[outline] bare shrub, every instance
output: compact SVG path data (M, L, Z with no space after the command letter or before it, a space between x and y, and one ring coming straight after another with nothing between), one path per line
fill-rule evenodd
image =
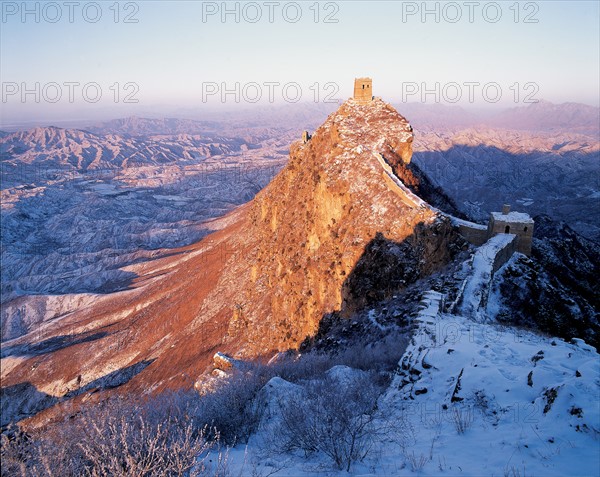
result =
M323 377L328 370L337 365L344 365L367 371L376 389L389 384L391 370L395 369L408 344L406 338L400 334L390 334L387 338L374 343L355 342L330 353L323 353L315 351L301 354L293 351L283 353L271 364L263 364L259 362L245 363L243 367L233 369L226 378L222 379L214 389L197 400L186 397L183 401L189 406L189 402L194 402L194 409L187 412L194 417L195 427L216 430L222 442L231 445L246 441L259 424L264 407L255 401L259 391L271 378L278 376L289 382L296 383L308 382Z
M224 443L233 445L233 444L246 441L250 435L256 428L260 420L260 407L253 406L253 402L258 392L268 381L270 373L266 373L264 367L258 366L252 371L235 371L225 379L221 381L218 387L201 398L195 413L197 426L213 429Z
M513 465L509 466L507 465L504 470L503 473L504 477L526 477L525 465L524 467L523 465L523 470L521 472L521 469Z
M382 386L388 384L391 376L390 372L396 369L401 358L405 351L409 340L401 333L392 333L381 340L374 342L356 341L327 353L315 351L308 352L303 354L287 353L283 355L274 363L267 366L270 377L277 376L294 383L323 376L326 371L337 365L344 365L356 369L375 372L377 380Z
M79 446L86 460L85 474L95 477L122 476L185 476L195 467L196 456L210 449L211 445L201 435L194 438L191 424L170 425L170 421L162 422L147 422L143 416L109 415L103 420L95 417L87 418L85 422L88 434ZM196 467L193 474L200 475L200 470Z
M426 455L422 453L418 455L413 452L405 454L405 458L410 465L411 471L416 472L421 471L430 459Z
M474 419L473 410L472 408L466 407L455 406L452 407L450 416L453 423L458 434L464 434L468 428L472 425Z
M81 454L74 451L75 441L67 437L71 432L62 432L63 440L54 440L54 435L32 437L19 429L13 429L2 435L1 450L2 463L0 475L14 477L18 476L23 477L30 476L51 477L56 475L67 476L83 475L83 462Z
M280 403L282 411L282 419L279 438L280 451L302 451L307 455L316 452L322 452L330 458L337 468L349 471L351 464L364 459L372 448L375 440L388 430L384 423L376 421L377 399L382 390L374 383L372 375L365 373L356 373L343 380L329 374L325 378L312 381L307 384L301 397L292 397L285 402Z
M176 401L151 399L143 403L135 404L116 398L86 412L72 422L65 422L57 429L51 429L41 434L27 438L22 434L12 438L2 437L2 475L21 476L41 476L140 477L166 476L170 477L224 475L220 468L209 463L208 457L216 442L205 437L205 431L194 427L193 423L185 419L185 413L179 413L171 404ZM5 456L9 465L5 467Z

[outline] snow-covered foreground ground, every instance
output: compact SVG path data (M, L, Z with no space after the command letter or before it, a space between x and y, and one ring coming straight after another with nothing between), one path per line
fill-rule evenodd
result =
M493 322L481 323L462 316L440 313L443 296L435 292L427 292L417 319L418 328L400 363L400 370L389 388L379 399L379 418L382 423L394 423L400 429L396 436L378 440L362 463L352 465L351 475L368 476L430 475L451 476L599 476L600 420L599 406L600 364L598 353L580 339L571 344L557 338L539 336L530 332L501 326ZM230 451L229 465L234 475L271 474L284 476L345 475L349 473L335 470L325 455L272 455L260 444L273 429L272 423L251 438L247 446L238 446ZM276 406L277 396L294 394L296 386L275 377L270 383L273 399L267 406Z

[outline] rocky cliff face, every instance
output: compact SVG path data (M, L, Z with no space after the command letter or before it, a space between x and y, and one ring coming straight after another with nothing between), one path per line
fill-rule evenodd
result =
M361 105L350 100L328 118L307 143L296 142L292 145L289 164L253 202L248 216L247 233L239 243L243 250L234 269L244 286L237 290L234 300L244 308L234 313L229 329L231 341L248 340L245 350L251 354L266 350L294 347L307 336L314 334L323 315L335 311L348 315L369 302L368 296L383 289L390 293L439 268L449 261L459 246L459 241L448 222L419 200L415 201L387 177L377 157L382 156L388 163L397 165L409 163L412 153L412 127L393 108L380 100ZM396 258L386 265L369 259L370 266L364 267L365 256L371 256L374 242L387 244ZM419 186L418 179L413 174L410 185ZM382 289L380 273L389 284ZM249 238L248 248L241 241ZM231 281L230 270L224 274Z
M11 406L4 415L17 419L46 410L33 420L38 423L87 402L95 402L108 392L147 392L168 387L189 387L208 366L216 350L243 357L254 357L298 346L306 337L315 333L324 315L338 310L346 317L375 300L390 294L446 265L464 244L447 220L385 172L388 165L408 164L412 153L412 128L396 110L379 99L361 106L350 99L331 115L307 143L293 143L288 164L256 198L213 226L220 230L198 243L173 252L170 256L128 266L126 270L132 277L128 290L84 300L76 311L44 323L33 333L11 341L3 349L3 394L11 395ZM18 393L23 382L31 392ZM418 178L413 175L410 186L419 186Z

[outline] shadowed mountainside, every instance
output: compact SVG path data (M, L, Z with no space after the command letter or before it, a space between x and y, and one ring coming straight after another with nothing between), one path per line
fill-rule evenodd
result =
M596 240L600 235L600 209L598 205L598 189L597 172L600 161L600 143L586 136L570 136L566 135L534 136L513 131L484 131L466 130L456 134L425 134L419 138L414 157L414 164L428 175L434 184L442 189L456 204L457 208L476 220L486 220L490 212L506 202L531 215L545 214L566 222L579 233Z

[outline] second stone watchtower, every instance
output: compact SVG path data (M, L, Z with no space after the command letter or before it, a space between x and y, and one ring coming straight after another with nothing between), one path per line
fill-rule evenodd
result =
M373 97L372 88L372 78L356 78L354 85L354 93L353 97L356 102L362 103L366 103L372 101Z

